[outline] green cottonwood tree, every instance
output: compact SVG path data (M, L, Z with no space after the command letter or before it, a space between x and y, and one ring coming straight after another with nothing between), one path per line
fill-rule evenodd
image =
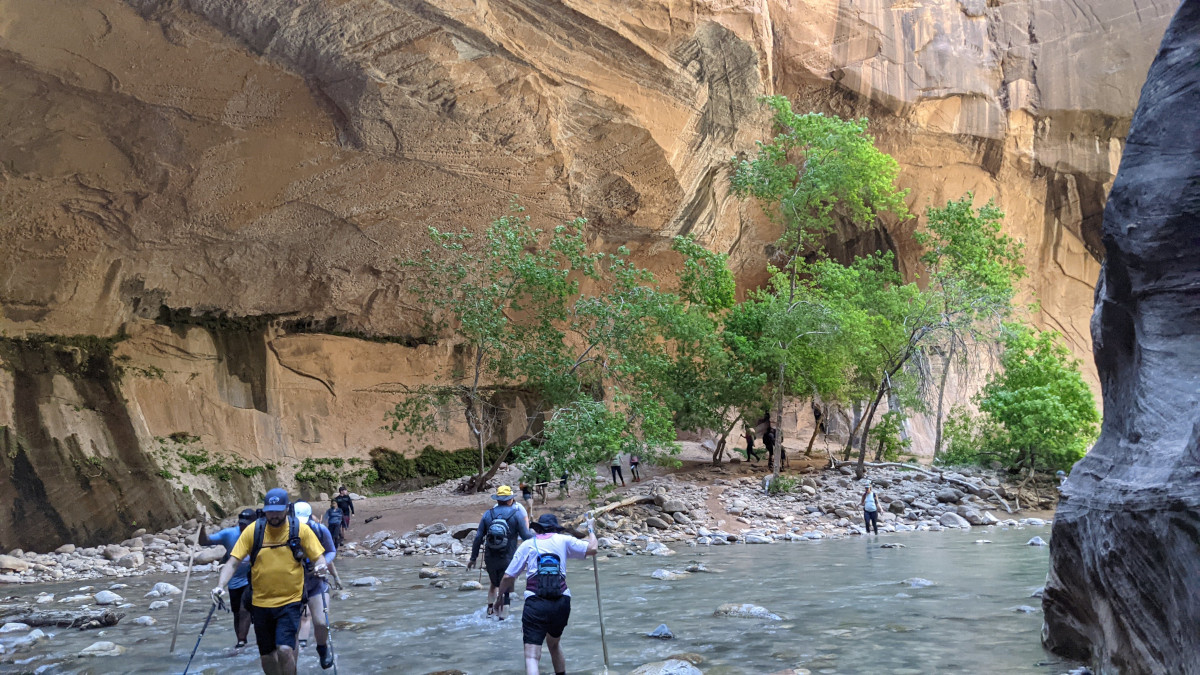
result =
M846 120L817 113L795 114L787 97L774 96L761 99L774 111L773 122L778 134L772 140L757 143L757 153L752 159L733 158L732 190L740 199L754 198L768 215L783 228L778 247L784 259L780 269L787 286L776 283L774 291L786 299L777 309L788 312L808 310L797 296L801 279L801 256L826 235L839 220L851 222L862 228L871 228L880 214L887 212L906 218L905 192L895 186L899 166L892 157L878 150L867 131L867 120ZM781 428L783 399L786 394L810 395L811 390L789 390L787 373L790 367L794 373L801 364L780 358L775 367L777 429ZM793 354L793 348L810 333L825 332L783 329L776 350L781 354ZM778 473L779 462L773 457L772 461ZM802 376L792 382L803 382Z

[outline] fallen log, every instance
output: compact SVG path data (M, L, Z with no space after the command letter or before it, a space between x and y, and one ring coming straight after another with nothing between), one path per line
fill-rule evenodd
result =
M617 502L611 503L593 510L591 512L594 517L616 509L641 503L653 503L654 497L650 495L636 495ZM586 517L585 513L563 524L564 529L575 529L585 521Z
M874 468L901 468L918 472L941 481L965 487L974 493L986 492L992 494L1004 507L1009 514L1013 513L1012 509L1004 498L992 488L981 485L976 485L964 480L945 476L943 472L935 472L920 466L911 464L894 462L878 462L874 463L864 463L863 467ZM831 455L832 468L836 469L842 466L857 466L857 461L840 461L834 460Z
M77 628L81 630L114 626L126 615L107 610L41 610L26 606L18 608L6 608L0 611L0 624L9 623L21 623L34 627Z

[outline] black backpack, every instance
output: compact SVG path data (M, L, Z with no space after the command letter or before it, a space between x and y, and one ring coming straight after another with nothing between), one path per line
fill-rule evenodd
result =
M486 545L489 550L499 553L506 553L509 546L511 531L510 525L508 521L516 511L510 506L510 512L503 517L499 517L496 511L497 507L492 508L492 519L488 526L486 533Z
M561 598L566 587L566 582L561 560L557 554L549 552L541 552L537 547L536 536L533 541L536 554L537 567L536 572L533 576L537 586L535 592L536 596L547 599L556 599Z

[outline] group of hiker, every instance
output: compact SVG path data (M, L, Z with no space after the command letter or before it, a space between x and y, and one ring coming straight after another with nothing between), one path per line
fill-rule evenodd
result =
M566 580L567 559L595 556L598 548L593 519L589 513L586 520L587 540L582 540L564 533L555 515L546 513L531 523L525 508L516 503L511 486L501 485L492 497L497 503L484 513L476 530L468 569L475 568L481 547L484 553L484 566L490 582L486 612L487 616L496 616L499 621L506 620L511 604L511 596L517 577L527 575L522 614L522 637L527 675L536 675L539 671L543 645L548 648L555 673L561 675L566 672L565 657L560 641L569 619L571 593Z
M252 625L262 668L268 675L290 675L296 673L297 651L307 646L307 635L312 634L322 669L333 667L335 657L330 643L328 614L329 590L326 574L336 574L332 565L353 513L353 502L344 485L324 515L324 523L314 517L311 505L302 501L292 502L285 490L277 487L268 491L260 510L245 509L239 514L237 526L223 529L209 536L201 523L198 544L225 546L226 554L217 585L211 592L214 604L223 606L227 597L233 614L237 650L246 646Z
M238 524L208 536L202 523L197 540L203 545L222 545L228 551L215 588L210 592L215 606L223 606L227 597L234 616L236 648L244 648L252 625L264 674L271 675L295 675L299 650L307 646L305 636L311 630L322 669L331 668L335 660L329 633L329 574L337 575L332 565L354 507L344 487L320 523L308 502L291 502L285 489L269 489L260 510L246 509L239 514ZM490 585L485 613L502 621L508 618L516 577L526 574L522 626L526 674L538 674L543 645L548 648L555 673L565 673L565 657L560 641L570 616L570 592L566 580L567 560L595 556L598 548L593 519L587 515L585 540L564 533L555 515L546 513L532 523L525 508L516 502L511 486L503 485L491 497L497 503L483 514L475 535L468 569L476 567L481 549Z
M743 436L746 442L746 454L748 462L758 461L762 459L756 451L754 444L757 437L756 427L765 425L761 439L766 452L769 470L774 468L774 453L778 436L776 430L772 427L769 413L765 413L756 426L746 423ZM783 446L779 444L781 466L787 466L786 452Z

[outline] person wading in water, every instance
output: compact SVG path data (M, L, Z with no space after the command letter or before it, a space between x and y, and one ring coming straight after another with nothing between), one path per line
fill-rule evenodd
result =
M878 503L874 492L870 483L868 483L860 503L864 512L864 521L866 529L866 534L871 533L872 525L874 526L874 534L878 535Z
M585 541L563 533L554 514L544 514L531 525L537 536L521 543L504 574L499 591L502 595L513 590L517 576L526 572L525 602L522 613L522 627L526 675L538 675L543 642L548 646L555 674L563 675L566 671L565 658L560 641L569 619L571 594L566 581L566 562L568 558L582 559L596 554L598 546L594 530L594 520L589 516L587 522L588 537ZM500 608L502 600L499 596L496 600L496 612Z
M291 511L287 491L273 487L265 496L263 510L264 516L242 532L220 573L218 584L211 592L215 603L227 595L227 588L241 561L249 559L252 594L250 611L263 671L268 675L296 675L295 645L301 616L305 574L304 562L306 558L315 562L312 573L323 577L327 570L323 559L324 549L312 529L302 526Z
M334 664L334 655L329 647L329 631L326 622L326 610L329 600L329 585L325 579L306 570L305 579L305 588L306 606L302 612L301 626L299 631L301 648L306 646L306 636L311 632L315 638L316 648L322 669L329 669ZM327 567L331 567L336 554L336 546L332 533L324 525L312 518L312 508L307 502L296 502L293 506L294 512L302 527L307 526L314 532L324 549L323 562Z
M251 623L247 591L248 591L250 566L248 562L242 562L229 582L230 606L232 611L236 638L235 649L240 649L246 645ZM225 528L210 536L206 534L203 522L200 526L198 542L200 546L222 545L226 550L226 557L220 562L227 563L229 556L242 532L258 518L254 509L245 509L239 514L237 527Z
M528 516L523 507L514 503L514 496L510 486L502 485L492 497L498 503L483 514L477 529L468 566L468 571L476 565L480 548L484 543L484 565L490 582L487 611L489 616L495 613L501 621L506 619L511 600L509 593L497 594L502 578L520 543L535 536L530 530Z

